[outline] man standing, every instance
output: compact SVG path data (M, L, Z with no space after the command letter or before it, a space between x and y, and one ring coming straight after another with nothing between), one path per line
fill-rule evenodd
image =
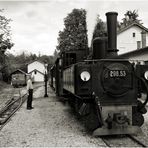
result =
M27 107L28 111L29 110L33 109L32 104L33 92L33 88L31 76L30 74L28 81L27 82L27 90L28 94Z

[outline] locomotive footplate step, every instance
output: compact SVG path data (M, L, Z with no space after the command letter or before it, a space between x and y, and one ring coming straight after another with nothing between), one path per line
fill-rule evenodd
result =
M100 128L97 128L97 129L93 131L93 136L98 136L113 135L128 134L141 134L142 132L141 128L137 126L129 126L125 128L118 128L114 129L116 128L108 129L104 127Z

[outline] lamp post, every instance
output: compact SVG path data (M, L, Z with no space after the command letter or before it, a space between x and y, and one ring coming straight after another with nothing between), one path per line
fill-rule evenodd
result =
M47 73L47 68L48 64L46 63L45 63L45 73L44 77L45 87L45 93L44 97L48 97L47 92L47 80L48 82Z

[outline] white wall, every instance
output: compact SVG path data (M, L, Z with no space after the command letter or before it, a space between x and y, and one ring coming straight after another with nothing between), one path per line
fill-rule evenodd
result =
M34 82L43 82L44 80L44 75L43 75L37 71L35 75L33 71L33 75L32 73L34 80Z
M137 48L137 41L141 41L141 35L142 29L137 26L132 26L132 27L124 31L117 35L117 49L119 49L118 55L119 54L121 54L132 51L132 50L136 50ZM148 45L148 33L146 36L146 45ZM135 37L133 37L133 33L135 33ZM142 44L141 45L142 47Z
M44 64L41 63L37 61L34 62L30 64L28 64L28 68L26 69L28 69L28 73L34 70L35 69L36 69L41 72L44 73L45 71L45 69Z
M34 62L29 64L28 65L28 69L27 67L28 73L32 72L31 75L33 76L34 80L34 82L43 82L44 81L44 77L45 69L44 64L41 63L37 61ZM36 73L32 70L36 70L34 69L39 70L35 72L37 73L35 74ZM40 71L41 73L37 72ZM42 72L44 74L41 74Z
M44 80L44 75L40 73L37 71L36 70L36 74L35 74L34 70L32 73L31 71L31 74L33 78L33 82L43 82Z

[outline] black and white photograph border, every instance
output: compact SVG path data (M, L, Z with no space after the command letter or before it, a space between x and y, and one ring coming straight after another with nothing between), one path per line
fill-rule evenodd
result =
M0 0L0 147L125 147L148 146L148 116L147 112L148 90L148 54L147 50L148 42L148 1L133 0L129 1L111 0L34 0L14 0L4 1ZM94 124L97 122L103 128L89 131L86 124ZM120 125L117 130L110 130L116 121L122 123L123 119L126 122L124 126ZM133 102L120 102L116 101L119 97L122 101L126 98ZM135 125L142 125L134 128L129 120L135 120ZM138 110L137 114L133 118L132 109ZM107 20L106 12L114 17ZM27 109L28 102L31 96L31 107ZM130 94L127 90L130 87L131 83L136 83L132 86ZM88 98L93 99L93 103L89 104ZM131 136L129 134L136 131L141 131ZM90 122L97 116L98 121ZM121 114L112 114L115 110ZM106 41L107 34L111 37ZM105 104L108 98L110 104ZM123 129L129 126L128 131ZM102 97L107 98L104 102ZM103 50L96 51L95 48ZM103 127L105 123L107 130ZM115 58L118 54L120 58ZM88 116L88 112L93 113ZM99 87L99 91L95 90ZM111 31L107 33L110 28ZM107 94L113 92L113 94Z

